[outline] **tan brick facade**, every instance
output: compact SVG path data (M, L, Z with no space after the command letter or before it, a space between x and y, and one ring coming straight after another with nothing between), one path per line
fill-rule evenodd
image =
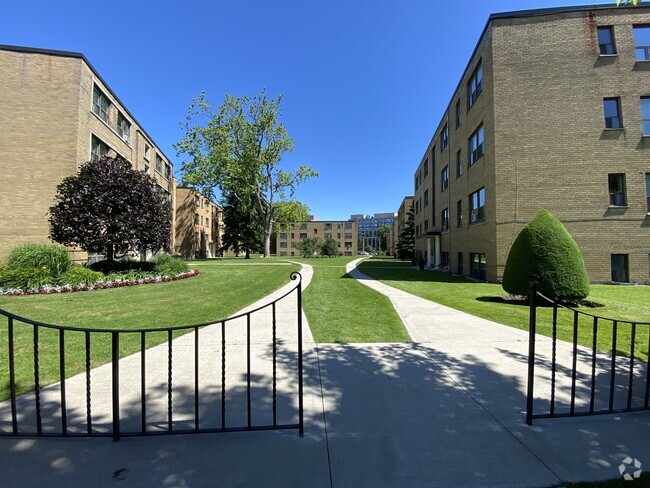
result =
M650 138L643 135L640 104L641 97L650 96L650 63L635 60L633 25L650 25L650 8L600 8L554 9L522 14L492 15L436 133L416 171L416 251L433 266L444 266L452 271L496 281L501 278L510 247L523 226L543 207L560 218L580 247L592 282L612 281L612 255L627 255L629 282L649 282L650 248L650 210L646 196L650 166ZM603 98L619 97L623 129L605 129ZM609 174L624 174L626 205L610 206ZM600 55L597 26L612 26L617 55ZM470 137L482 124L484 153L469 167ZM468 109L469 83L479 63L482 69L482 91ZM472 193L484 188L484 204L471 223ZM442 129L448 123L448 147L440 152ZM442 171L448 167L448 188L442 190ZM460 125L456 128L456 103L460 100ZM443 211L448 208L448 228L443 228ZM462 175L457 176L457 153L462 163ZM460 201L462 221L457 220Z
M219 256L222 243L223 228L222 221L222 212L221 208L191 188L177 187L175 202L175 252L186 258L209 258Z
M53 203L57 185L66 177L76 173L80 165L91 159L93 147L97 149L101 142L108 155L120 155L131 162L134 168L148 171L173 201L174 187L172 164L92 67L82 54L4 46L0 46L0 159L3 175L0 196L0 260L15 246L27 242L49 242L48 209ZM94 92L102 93L105 111L98 110L94 104ZM85 253L75 253L75 259L85 259ZM118 128L118 120L123 124Z
M277 252L279 256L300 256L300 252L296 247L298 243L306 238L318 238L322 240L330 237L338 242L339 255L350 256L356 255L358 251L358 231L357 222L353 221L309 221L307 222L297 222L291 223L289 229L278 232L276 240L277 248Z

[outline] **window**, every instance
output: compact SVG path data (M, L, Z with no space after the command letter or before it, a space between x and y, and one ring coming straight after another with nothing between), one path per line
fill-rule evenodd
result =
M456 103L455 112L455 116L456 128L460 127L461 123L461 117L460 102L460 98L459 98Z
M341 239L341 233L337 233L337 239Z
M441 144L440 150L441 154L444 151L448 144L448 128L447 124L445 124L442 130L440 138L440 146Z
M442 231L446 231L449 230L449 210L450 209L446 208L441 212L441 221Z
M483 187L478 190L470 195L469 199L470 211L470 222L475 222L479 221L484 220L485 216L485 188Z
M623 174L608 174L609 198L609 206L626 206L625 175Z
M347 229L352 229L352 223L350 222L345 222L344 224L344 228Z
M448 268L449 266L449 252L445 251L441 252L441 266L444 268Z
M418 177L416 173L414 181L415 190L417 191L418 187Z
M426 177L428 174L428 169L429 171L428 164L428 159L426 159L424 165L424 176Z
M611 278L613 282L629 282L628 267L628 254L611 254Z
M103 157L107 156L109 151L109 147L99 139L93 135L91 139L91 161L97 161Z
M650 173L646 173L645 178L646 176L646 189L647 209L647 213L650 214Z
M604 98L603 101L605 124L606 129L618 129L622 128L622 123L620 115L620 102L619 98Z
M425 207L428 206L429 200L429 194L428 190L425 190L424 195L424 205Z
M429 221L427 220L425 220L424 225L424 232L427 233L429 229Z
M300 233L299 235L299 239L302 240L306 239L307 237L307 233Z
M287 256L287 252L286 251L284 252L280 252L280 256Z
M156 157L155 168L158 173L162 173L162 169L163 161L161 156L157 154L156 153Z
M468 84L468 109L472 107L475 102L482 91L482 66L480 62L479 64L473 73Z
M205 226L208 227L209 227L209 218L206 217L205 220Z
M288 248L288 243L285 241L281 242L280 243L280 248L284 248L284 249Z
M313 228L314 232L313 231L314 235L317 235L318 233L318 229L314 229Z
M636 61L650 61L650 26L635 26L633 30L634 30L634 38L636 57Z
M464 253L460 252L458 253L457 254L457 274L462 275L463 275L464 272L463 267L463 254Z
M417 199L415 202L415 215L418 215L419 211L419 203Z
M471 265L470 275L474 278L480 280L486 280L486 255L481 253L470 253L470 267Z
M479 159L484 155L484 131L482 123L470 137L468 141L469 162L468 165L471 166Z
M331 230L332 228L332 224L330 223L326 223L324 229L327 230Z
M150 160L150 149L151 149L149 145L145 143L144 150L144 157L146 160Z
M602 27L598 27L597 31L600 55L612 55L616 54L616 50L614 42L613 31L612 26L606 26Z
M457 178L461 176L462 176L463 172L462 165L461 150L459 149L456 156L456 176Z
M460 201L457 201L457 227L462 227L462 222L463 218L462 211L462 200L458 200Z
M324 236L327 240L328 238L331 239L333 237L331 231L330 233L325 233Z
M167 163L165 165L165 178L168 180L172 179L171 178L171 165Z
M284 232L283 232L279 234L279 238L282 239L288 239L288 233Z
M198 244L199 242L199 233L197 232L195 232L194 239L195 244Z
M449 177L448 166L445 166L442 171L441 174L441 191L444 191L448 188L449 184Z
M650 135L650 97L641 97L641 107L642 129L642 133L645 135Z
M290 247L292 248L296 248L297 243L294 240L293 242L292 240L291 245Z
M352 237L352 233L344 233L344 238L347 239L351 239Z
M102 120L107 123L109 122L109 112L110 102L101 90L95 85L93 88L93 112Z
M199 224L199 215L197 214L195 214L194 219L194 224L197 225Z
M118 112L117 123L117 131L124 141L130 143L131 139L131 125L129 121L125 118L121 112Z
M306 230L307 228L307 224L304 223L300 225L299 230Z

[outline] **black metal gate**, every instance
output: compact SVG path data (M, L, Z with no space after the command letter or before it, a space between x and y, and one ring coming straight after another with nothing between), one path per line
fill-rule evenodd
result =
M530 305L527 404L526 423L531 426L533 419L631 412L649 409L650 391L650 371L647 358L650 351L650 323L621 320L604 317L567 307L542 295L537 290L537 283L532 283ZM537 330L542 326L549 328L550 337L538 335ZM538 316L541 309L546 316L541 322ZM638 353L645 347L645 359Z
M280 298L249 312L208 323L166 328L162 327L133 330L93 329L55 325L35 321L0 310L0 316L6 317L7 357L0 366L1 384L10 400L0 403L0 436L110 436L116 441L122 436L202 433L287 429L298 429L300 436L304 433L303 399L302 275L293 271L290 278L298 284ZM44 387L44 374L55 377L55 382ZM24 368L17 369L17 361L28 366L30 379L25 377ZM109 362L102 366L94 367L103 355ZM279 329L292 337L279 337Z

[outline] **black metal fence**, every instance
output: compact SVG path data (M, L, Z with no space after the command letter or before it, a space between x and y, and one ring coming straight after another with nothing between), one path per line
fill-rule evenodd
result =
M298 429L300 436L304 433L303 395L302 292L301 275L293 271L290 278L298 283L281 297L255 310L215 322L168 328L162 327L133 330L99 329L53 325L32 320L1 310L0 315L6 318L7 355L0 367L1 388L8 400L0 403L0 436L110 436L116 441L122 436ZM55 378L51 385L44 386L43 371ZM111 362L96 367L102 356ZM280 330L292 338L278 336ZM24 371L28 365L28 377Z
M528 380L526 423L530 426L534 419L631 412L649 409L650 389L650 370L648 366L648 355L650 351L650 323L614 319L600 316L568 307L546 297L537 291L537 285L533 282L530 301ZM537 334L542 326L550 336ZM544 318L539 318L541 310Z

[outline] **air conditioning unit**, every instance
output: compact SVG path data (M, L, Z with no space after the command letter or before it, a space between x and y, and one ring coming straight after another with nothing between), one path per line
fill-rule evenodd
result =
M122 137L125 142L130 142L130 138L128 134L123 134Z
M471 210L471 221L477 221L479 218L479 210L478 208Z

